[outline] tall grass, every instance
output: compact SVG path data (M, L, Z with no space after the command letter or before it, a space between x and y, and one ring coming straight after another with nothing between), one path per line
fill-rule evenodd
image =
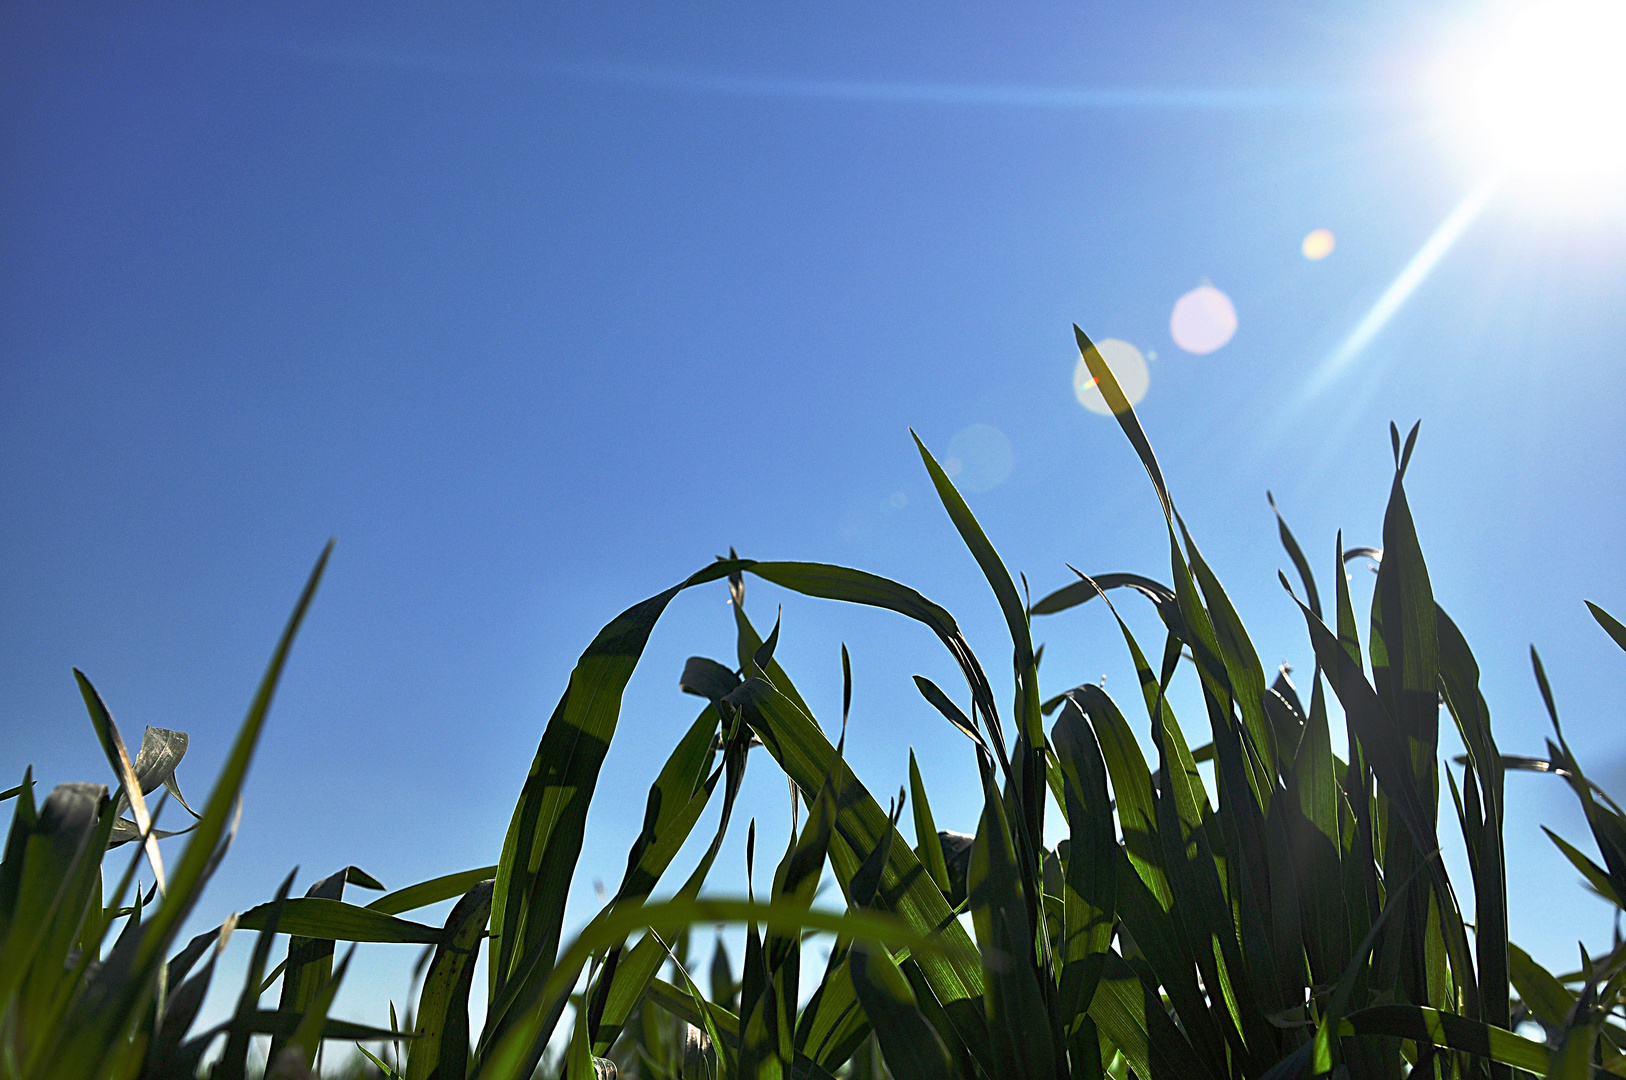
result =
M1279 534L1296 578L1280 580L1301 611L1316 660L1304 695L1283 673L1266 673L1243 624L1179 514L1137 417L1083 332L1077 342L1149 477L1167 523L1169 579L1087 574L1030 606L949 478L922 444L921 459L952 522L1000 604L1010 633L1014 693L1007 711L951 614L904 584L830 564L721 559L613 619L584 651L543 734L496 863L355 902L348 889L382 889L354 866L226 920L177 949L177 935L236 834L238 796L292 641L324 571L325 550L296 605L213 792L195 813L174 781L187 736L149 728L134 758L88 678L78 684L118 785L60 784L39 805L25 773L0 869L0 1074L31 1080L192 1077L243 1078L255 1036L269 1036L269 1073L304 1077L324 1041L361 1044L377 1070L409 1080L517 1080L542 1069L589 1077L816 1078L1250 1080L1317 1076L1626 1076L1626 1029L1619 1025L1626 947L1555 977L1510 941L1507 919L1503 786L1508 767L1560 776L1580 800L1602 863L1553 835L1590 887L1619 906L1626 893L1626 813L1587 779L1564 737L1539 657L1531 660L1555 730L1544 758L1504 756L1497 747L1472 650L1434 595L1403 487L1416 436L1391 429L1395 468L1380 550L1335 548L1327 610L1309 560L1284 521ZM764 640L745 612L746 574L813 597L887 609L930 628L962 671L965 701L918 676L919 691L969 743L984 801L974 836L937 832L924 778L911 757L909 792L883 806L862 784L776 659L777 624ZM728 661L691 657L680 685L705 703L655 778L620 888L572 941L564 940L564 910L599 772L618 725L622 693L663 610L682 589L728 580L739 647ZM722 899L705 891L751 757L783 771L804 806L766 894ZM1095 684L1044 694L1032 621L1098 599L1116 621L1139 676L1138 701L1120 703ZM404 1024L365 1026L328 1017L355 944L335 962L337 942L417 943L427 948L420 993ZM258 935L232 1018L204 1031L195 1025L223 946L238 931ZM719 943L702 988L686 946L689 925L729 921L746 926L739 975ZM1465 910L1439 856L1442 776L1473 880L1473 910ZM666 901L650 899L713 799L720 821L699 862ZM1167 688L1182 663L1197 673L1205 714L1200 746L1174 714ZM1357 556L1380 561L1364 642L1342 567ZM1149 653L1119 615L1114 597L1154 604L1165 638ZM192 818L179 861L164 865L156 822L170 799ZM471 1030L468 1009L480 949L487 957L485 1026ZM835 935L823 970L801 968L808 933ZM1468 751L1454 762L1440 761L1441 708ZM1347 761L1333 753L1328 694L1343 711ZM840 887L840 909L813 906L825 873ZM456 899L440 927L402 917ZM1596 621L1626 650L1626 628L1594 605ZM1046 848L1046 814L1058 810L1067 839ZM911 848L897 827L908 804L918 842ZM1157 756L1148 762L1135 735L1142 722ZM143 861L154 890L131 891ZM566 1046L562 1061L542 1063L549 1043ZM1197 764L1213 762L1213 794Z

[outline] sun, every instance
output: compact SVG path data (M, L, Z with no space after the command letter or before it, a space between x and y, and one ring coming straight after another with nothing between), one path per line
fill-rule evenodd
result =
M1619 196L1626 192L1626 0L1562 0L1499 8L1449 56L1437 71L1437 92L1446 105L1446 122L1476 163L1495 168L1511 182L1552 195L1583 192Z

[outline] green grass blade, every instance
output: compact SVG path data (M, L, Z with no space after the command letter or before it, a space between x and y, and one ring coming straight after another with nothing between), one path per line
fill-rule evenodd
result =
M568 890L580 852L586 816L603 760L618 724L622 695L657 620L679 591L733 574L748 564L739 560L715 562L678 584L630 608L606 625L582 654L543 735L509 825L497 871L491 919L489 1008L480 1043L483 1051L505 1035L514 1009L526 1010L537 1000L555 960ZM544 1049L540 1043L526 1050L532 1068Z
M1562 1028L1576 1003L1576 995L1565 988L1561 982L1516 945L1509 945L1511 980L1522 1001L1532 1014L1556 1028Z
M1154 580L1135 573L1109 573L1091 576L1088 580L1074 582L1042 598L1029 609L1030 616L1054 614L1082 604L1107 591L1117 588L1131 588L1159 605L1175 602L1174 591Z
M1065 1033L1071 1038L1086 1020L1115 927L1118 854L1106 781L1107 770L1096 736L1075 702L1069 699L1051 733L1063 777L1064 804L1070 832L1063 886L1064 920L1063 964L1058 1004Z
M1293 563L1305 590L1308 605L1318 618L1322 616L1319 595L1311 567L1300 546L1281 514L1271 493L1267 491L1267 500L1277 520L1279 537L1284 549Z
M76 926L82 912L65 910L74 904L76 868L99 865L101 850L91 851L108 804L105 784L58 784L46 799L22 841L14 906L7 934L0 948L0 1018L15 1008L17 995L60 915L69 915Z
M323 1038L329 1009L344 980L355 949L353 944L335 968L324 986L310 1003L297 1026L282 1049L282 1053L298 1053L302 1062L307 1066L315 1063L318 1049ZM273 1068L278 1062L278 1057L272 1057Z
M463 895L477 883L494 877L497 866L491 865L446 875L415 884L386 894L366 905L369 910L388 915L397 915Z
M990 775L984 778L985 807L973 847L968 878L969 904L983 959L989 1029L998 1062L995 1075L1041 1079L1058 1075L1057 1049L1034 961L1034 928L1027 918L1028 908L1016 864L1017 856L1002 801Z
M917 842L916 851L922 864L934 883L945 893L949 890L948 873L942 850L940 839L914 752L912 747L910 753L910 795Z
M1156 987L1145 983L1117 952L1108 952L1104 971L1089 1012L1102 1033L1122 1052L1137 1077L1180 1077L1195 1080L1215 1080L1228 1074L1213 1071L1195 1051L1185 1035L1170 1020Z
M971 689L976 706L988 722L988 736L1003 765L1008 762L1003 732L998 721L999 714L987 676L949 613L914 590L889 579L858 570L826 564L791 562L762 562L749 565L750 572L769 581L805 595L888 609L920 622L935 632L959 665ZM778 686L778 678L771 668L767 674ZM799 702L799 708L811 715L804 702ZM743 611L736 605L737 619Z
M1586 881L1604 897L1614 903L1618 907L1625 907L1608 873L1578 849L1544 826L1543 830L1571 863L1582 874Z
M1458 1015L1416 1005L1377 1005L1353 1013L1343 1019L1340 1035L1390 1036L1462 1051L1541 1075L1555 1076L1549 1072L1549 1054L1546 1046L1512 1032Z
M783 899L764 904L742 900L682 898L643 906L607 910L586 926L544 981L538 1004L518 1014L518 1022L483 1058L478 1075L482 1080L516 1080L528 1074L528 1051L550 1010L548 1004L566 996L592 955L637 930L675 931L696 923L754 922L771 931L792 932L803 927L910 949L914 954L950 957L959 963L975 962L975 954L946 930L942 935L920 931L891 914L876 912L834 913L807 908Z
M1596 621L1622 649L1626 651L1626 626L1600 607L1590 601L1584 601Z
M415 1040L410 1044L406 1080L429 1080L433 1077L464 1077L468 1072L470 1041L468 1006L475 962L489 917L494 883L487 879L474 884L456 904L446 919L444 939L436 948L423 984L414 1021Z
M306 897L285 900L277 932L312 938L326 938L354 942L375 942L437 944L444 938L444 931L440 928L397 918L372 909L322 897ZM240 916L239 925L242 929L261 929L270 924L275 901L249 909Z
M909 984L893 959L884 950L859 944L851 952L852 981L859 1000L875 1031L884 1058L893 1076L924 1080L952 1080L953 1068L949 1054L933 1028L921 1013Z
M306 936L290 932L284 968L279 1010L304 1014L331 981L335 939L324 934ZM353 866L348 866L340 871L316 882L307 890L306 897L341 901L346 883L354 873L359 884L379 885L371 877ZM283 1040L273 1038L268 1056L271 1061L276 1060L283 1045Z
M1295 861L1305 886L1299 892L1304 930L1304 943L1313 982L1324 985L1335 980L1347 964L1351 948L1346 898L1338 884L1343 880L1338 784L1319 676L1313 692L1312 706L1287 783L1286 808L1296 811L1289 826Z
M258 1003L262 992L262 977L277 930L279 919L294 879L295 869L282 883L266 911L247 971L235 1014L235 1022L228 1034L224 1050L212 1073L212 1080L245 1080L253 1019L259 1011Z
M119 790L120 802L127 801L131 808L137 830L145 836L144 851L161 895L168 890L157 836L153 834L151 816L146 806L141 783L137 776L122 736L100 696L82 672L75 668L73 673L104 751L121 786Z
M871 852L891 830L888 817L844 762L816 724L775 687L758 678L741 686L739 707L782 768L804 791L817 790L826 775L834 773L842 799L834 834L850 852ZM880 883L878 902L924 934L940 928L948 940L962 949L959 960L950 955L919 959L937 997L951 1013L973 1006L984 991L979 962L971 954L969 938L954 918L943 897L902 837L893 837Z

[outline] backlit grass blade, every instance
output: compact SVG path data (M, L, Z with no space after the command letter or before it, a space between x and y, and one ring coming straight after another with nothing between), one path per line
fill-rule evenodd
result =
M1064 779L1065 808L1070 834L1063 884L1064 922L1063 963L1058 1001L1065 1032L1071 1038L1086 1020L1111 940L1115 922L1118 854L1106 781L1106 766L1094 732L1075 703L1069 698L1052 730L1052 740Z
M1228 1073L1211 1069L1195 1051L1185 1035L1171 1021L1156 988L1145 983L1115 950L1107 954L1104 972L1090 1008L1090 1014L1104 1036L1121 1051L1137 1077L1179 1077L1194 1080L1219 1080Z
M13 906L6 935L0 946L0 1017L29 1037L29 1028L19 1024L19 1015L44 1010L49 1004L28 986L35 967L47 981L45 993L53 992L91 885L98 880L97 871L112 813L105 785L84 783L57 784L35 816L22 813L32 807L29 795L19 804L18 823L34 817L20 846ZM21 1047L17 1056L26 1055L30 1047Z
M1322 692L1319 677L1312 698L1313 704L1287 781L1286 806L1294 813L1288 829L1302 886L1299 893L1304 932L1304 943L1313 982L1324 985L1336 979L1347 963L1351 946L1345 893L1342 888L1341 842L1339 812L1340 797L1325 707L1319 704Z
M921 1013L908 982L891 957L883 949L857 944L851 954L852 981L858 997L875 1030L885 1060L894 1077L924 1080L952 1080L953 1068L949 1054L933 1028Z
M75 668L73 672L104 751L121 786L119 790L120 802L127 802L131 808L137 830L147 835L143 846L160 893L167 891L163 864L156 836L152 834L152 822L143 795L142 784L137 776L122 736L100 696L82 672Z
M289 1037L280 1054L270 1060L275 1068L282 1053L297 1054L305 1065L315 1065L319 1047L325 1033L328 1011L344 980L355 949L353 944L337 965L324 985L307 1006L298 1025ZM274 1035L273 1045L278 1044Z
M1305 590L1308 605L1318 618L1322 616L1319 595L1310 565L1294 535L1287 525L1271 493L1267 491L1267 500L1277 520L1279 537L1284 549L1293 563Z
M1541 1075L1554 1076L1549 1071L1549 1053L1545 1045L1512 1032L1458 1015L1420 1006L1395 1004L1373 1006L1353 1013L1343 1019L1339 1034L1392 1036L1462 1051Z
M1509 936L1507 918L1506 860L1503 833L1504 765L1492 731L1489 708L1479 688L1479 667L1462 633L1443 609L1436 605L1436 643L1441 695L1472 758L1471 793L1472 812L1468 817L1470 835L1466 835L1475 897L1475 942L1480 1020L1504 1029L1512 1024L1509 996Z
M1240 617L1218 579L1207 565L1182 523L1181 528L1193 577L1201 589L1215 646L1223 663L1230 691L1241 714L1249 739L1245 742L1251 782L1259 802L1261 814L1268 813L1273 792L1277 755L1274 729L1265 712L1264 700L1267 688L1264 671ZM1193 626L1201 634L1201 626Z
M628 866L613 903L639 903L648 896L692 830L711 795L717 777L707 780L706 768L720 720L715 704L705 708L676 746L650 790L646 803L644 826L628 855ZM610 1031L599 1031L624 950L618 945L607 953L587 1007L587 1024L597 1053L607 1052L627 1015L621 1010L611 1017ZM640 973L636 971L628 975L638 981ZM628 1000L625 1009L629 1012L633 1002Z
M1266 1065L1273 1056L1274 1035L1261 1013L1253 985L1257 981L1270 990L1272 980L1261 967L1274 977L1268 954L1252 957L1252 970L1244 961L1232 905L1227 901L1206 827L1212 812L1195 766L1180 730L1166 711L1161 711L1153 730L1154 743L1159 747L1161 788L1157 802L1158 835L1162 843L1164 866L1205 986L1219 990L1210 994L1214 1012L1238 1057L1251 1051ZM1252 900L1245 890L1239 900ZM1267 943L1261 938L1256 944L1262 949ZM1296 935L1292 947L1300 948ZM1273 1010L1284 1006L1271 1002Z
M1043 615L1054 614L1082 604L1109 590L1117 588L1129 588L1140 593L1159 605L1175 602L1175 594L1170 588L1150 578L1135 573L1108 573L1092 576L1086 581L1074 582L1045 596L1029 609L1029 615Z
M922 932L891 914L875 912L834 913L808 908L783 899L764 904L742 900L684 898L636 907L608 909L586 926L543 983L540 1001L551 1002L567 995L592 955L637 930L675 931L696 923L753 922L773 931L791 932L803 927L910 949L914 954L951 957L959 962L974 961L975 953L951 935ZM514 1027L483 1057L478 1077L482 1080L516 1080L527 1075L529 1049L549 1011L545 1006L524 1009Z
M279 1010L304 1014L331 981L335 939L324 935L304 936L291 931L283 971ZM346 885L353 877L357 884L381 890L383 886L355 866L348 866L338 872L316 882L307 890L306 897L341 901ZM275 1062L283 1045L281 1040L273 1038L269 1053L269 1059Z
M276 935L280 916L298 869L289 873L265 911L258 938L253 950L235 1015L235 1024L228 1035L224 1051L214 1069L211 1080L244 1080L252 1028L251 1021L257 1013L262 989L261 979Z
M1009 572L959 492L917 435L913 439L948 515L983 572L1004 614L1014 649L1013 663L1017 681L1015 726L1020 736L1018 743L1028 749L1020 761L1013 762L1018 782L1014 794L1020 809L1014 827L1018 873L1022 875L1030 904L1041 894L1037 886L1038 853L1043 844L1045 803L1045 741L1036 663L1027 612ZM1038 910L1030 906L1030 920Z
M649 998L694 1027L705 1032L716 1069L716 1080L729 1080L734 1074L734 1059L727 1049L738 1041L739 1020L724 1004L706 1001L682 964L673 956L674 965L685 985L683 990L657 979L651 982ZM659 942L659 935L651 935Z
M831 843L832 863L845 886L858 870L856 853L871 851L893 829L885 812L857 779L813 720L794 706L788 697L764 681L754 678L741 687L739 707L783 770L805 791L816 790L826 775L834 775L842 798ZM949 952L916 957L933 992L974 1054L987 1045L980 999L983 992L982 970L963 928L954 919L944 897L901 836L893 836L880 882L879 904L922 932L941 931L950 946Z
M1113 700L1102 688L1093 684L1084 684L1069 692L1068 697L1090 721L1112 782L1124 850L1130 862L1162 909L1166 910L1172 903L1172 895L1162 863L1162 849L1157 837L1156 807L1150 771L1135 736Z
M596 1052L607 1052L664 961L668 949L655 934L648 934L628 951L609 975L609 987L594 1035ZM731 739L724 751L725 761L718 771L725 775L723 805L711 844L675 897L692 899L697 896L709 873L725 837L742 779L749 748L748 733L739 733L744 736ZM692 797L691 802L700 798L717 782L715 773L703 790Z
M1625 907L1609 874L1581 851L1544 826L1543 830L1588 883L1604 897L1614 903L1618 907Z
M490 912L493 882L485 879L472 886L447 915L444 939L437 945L424 980L414 1020L414 1034L418 1037L410 1044L406 1080L466 1076L470 1056L469 1001L475 962Z
M750 572L774 583L806 595L888 609L914 619L932 629L958 663L972 691L974 702L988 722L987 734L1002 762L1009 760L993 694L984 670L965 640L951 614L912 589L878 575L829 564L787 562L762 562L749 565ZM802 711L812 715L801 702Z
M987 1021L996 1057L996 1076L1043 1078L1058 1075L1057 1050L1033 958L1034 934L1016 865L1016 854L1003 803L991 777L984 778L984 810L973 847L968 878L969 905L983 958Z
M277 932L312 938L327 938L355 942L378 942L436 944L445 936L442 929L388 915L375 910L323 897L305 897L286 900L282 906ZM276 905L275 901L249 909L238 918L241 929L261 929L270 924L272 911Z
M946 893L949 888L948 874L939 836L913 749L910 749L910 796L917 841L916 852L924 868L940 889Z
M196 1076L196 1069L184 1070L179 1060L182 1041L198 1015L211 982L216 962L234 928L233 920L229 920L212 935L210 956L202 970L182 982L176 982L166 1001L166 1007L152 1042L148 1047L143 1075L149 1077Z
M601 630L579 659L567 688L545 730L510 823L496 873L490 934L490 1003L480 1047L492 1047L511 1026L510 1013L536 1004L556 955L569 886L579 856L586 817L601 766L619 719L622 694L658 619L675 595L687 588L722 578L744 567L744 562L717 561L676 585L624 611ZM541 1058L542 1044L526 1049L530 1068Z
M1626 651L1626 626L1600 607L1590 601L1585 601L1586 605L1596 621L1622 649Z
M366 905L368 909L388 915L397 915L463 895L477 883L494 877L497 868L495 864L435 878L387 893Z
M1509 945L1511 980L1521 1000L1532 1014L1555 1028L1562 1028L1575 1005L1576 995L1568 990L1560 981L1516 945Z

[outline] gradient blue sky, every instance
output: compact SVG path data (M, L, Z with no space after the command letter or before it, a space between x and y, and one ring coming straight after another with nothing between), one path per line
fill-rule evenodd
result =
M1264 491L1275 495L1329 589L1334 534L1377 545L1390 472L1387 422L1424 423L1408 486L1437 594L1475 646L1502 748L1539 754L1547 730L1526 653L1541 647L1573 742L1606 785L1626 779L1618 700L1626 659L1587 617L1583 596L1626 616L1622 531L1626 214L1618 205L1573 213L1499 193L1369 345L1313 396L1305 387L1480 175L1418 91L1431 61L1482 14L1474 3L1306 5L586 5L170 5L27 4L6 6L0 60L0 776L32 764L45 784L107 774L69 672L85 669L133 741L147 723L191 732L182 785L203 799L305 573L330 534L339 542L250 776L242 834L199 911L198 928L265 898L295 863L301 884L354 862L393 886L493 861L539 735L580 650L612 615L724 553L843 562L902 579L954 611L993 672L1009 648L996 605L932 495L907 429L940 453L969 424L993 425L1009 438L1015 467L970 503L1009 563L1045 593L1080 569L1168 575L1160 512L1117 425L1074 401L1072 323L1156 353L1142 415L1188 524L1248 621L1266 664L1309 661L1301 620L1274 577L1285 565ZM850 756L873 792L896 791L916 747L942 827L971 829L977 806L970 750L913 691L912 673L952 684L950 663L924 631L891 615L816 603L754 583L747 606L763 625L785 604L781 657L828 727L839 721L839 643L851 646L856 682ZM592 912L596 877L614 889L658 764L697 706L675 688L686 655L732 656L731 619L720 584L676 601L630 686L579 869L571 921ZM1586 838L1571 796L1555 780L1508 778L1513 935L1540 958L1569 967L1577 937L1604 944L1610 920L1536 826ZM1122 698L1134 684L1104 609L1041 620L1047 693L1099 677ZM1218 353L1192 357L1168 338L1173 301L1207 279L1235 301L1240 329ZM411 950L367 961L338 1011L367 1021L403 989ZM753 763L745 800L769 837L785 829L784 784L766 757ZM1339 238L1329 259L1306 261L1299 240L1321 226ZM743 892L737 841L712 877L725 892Z

